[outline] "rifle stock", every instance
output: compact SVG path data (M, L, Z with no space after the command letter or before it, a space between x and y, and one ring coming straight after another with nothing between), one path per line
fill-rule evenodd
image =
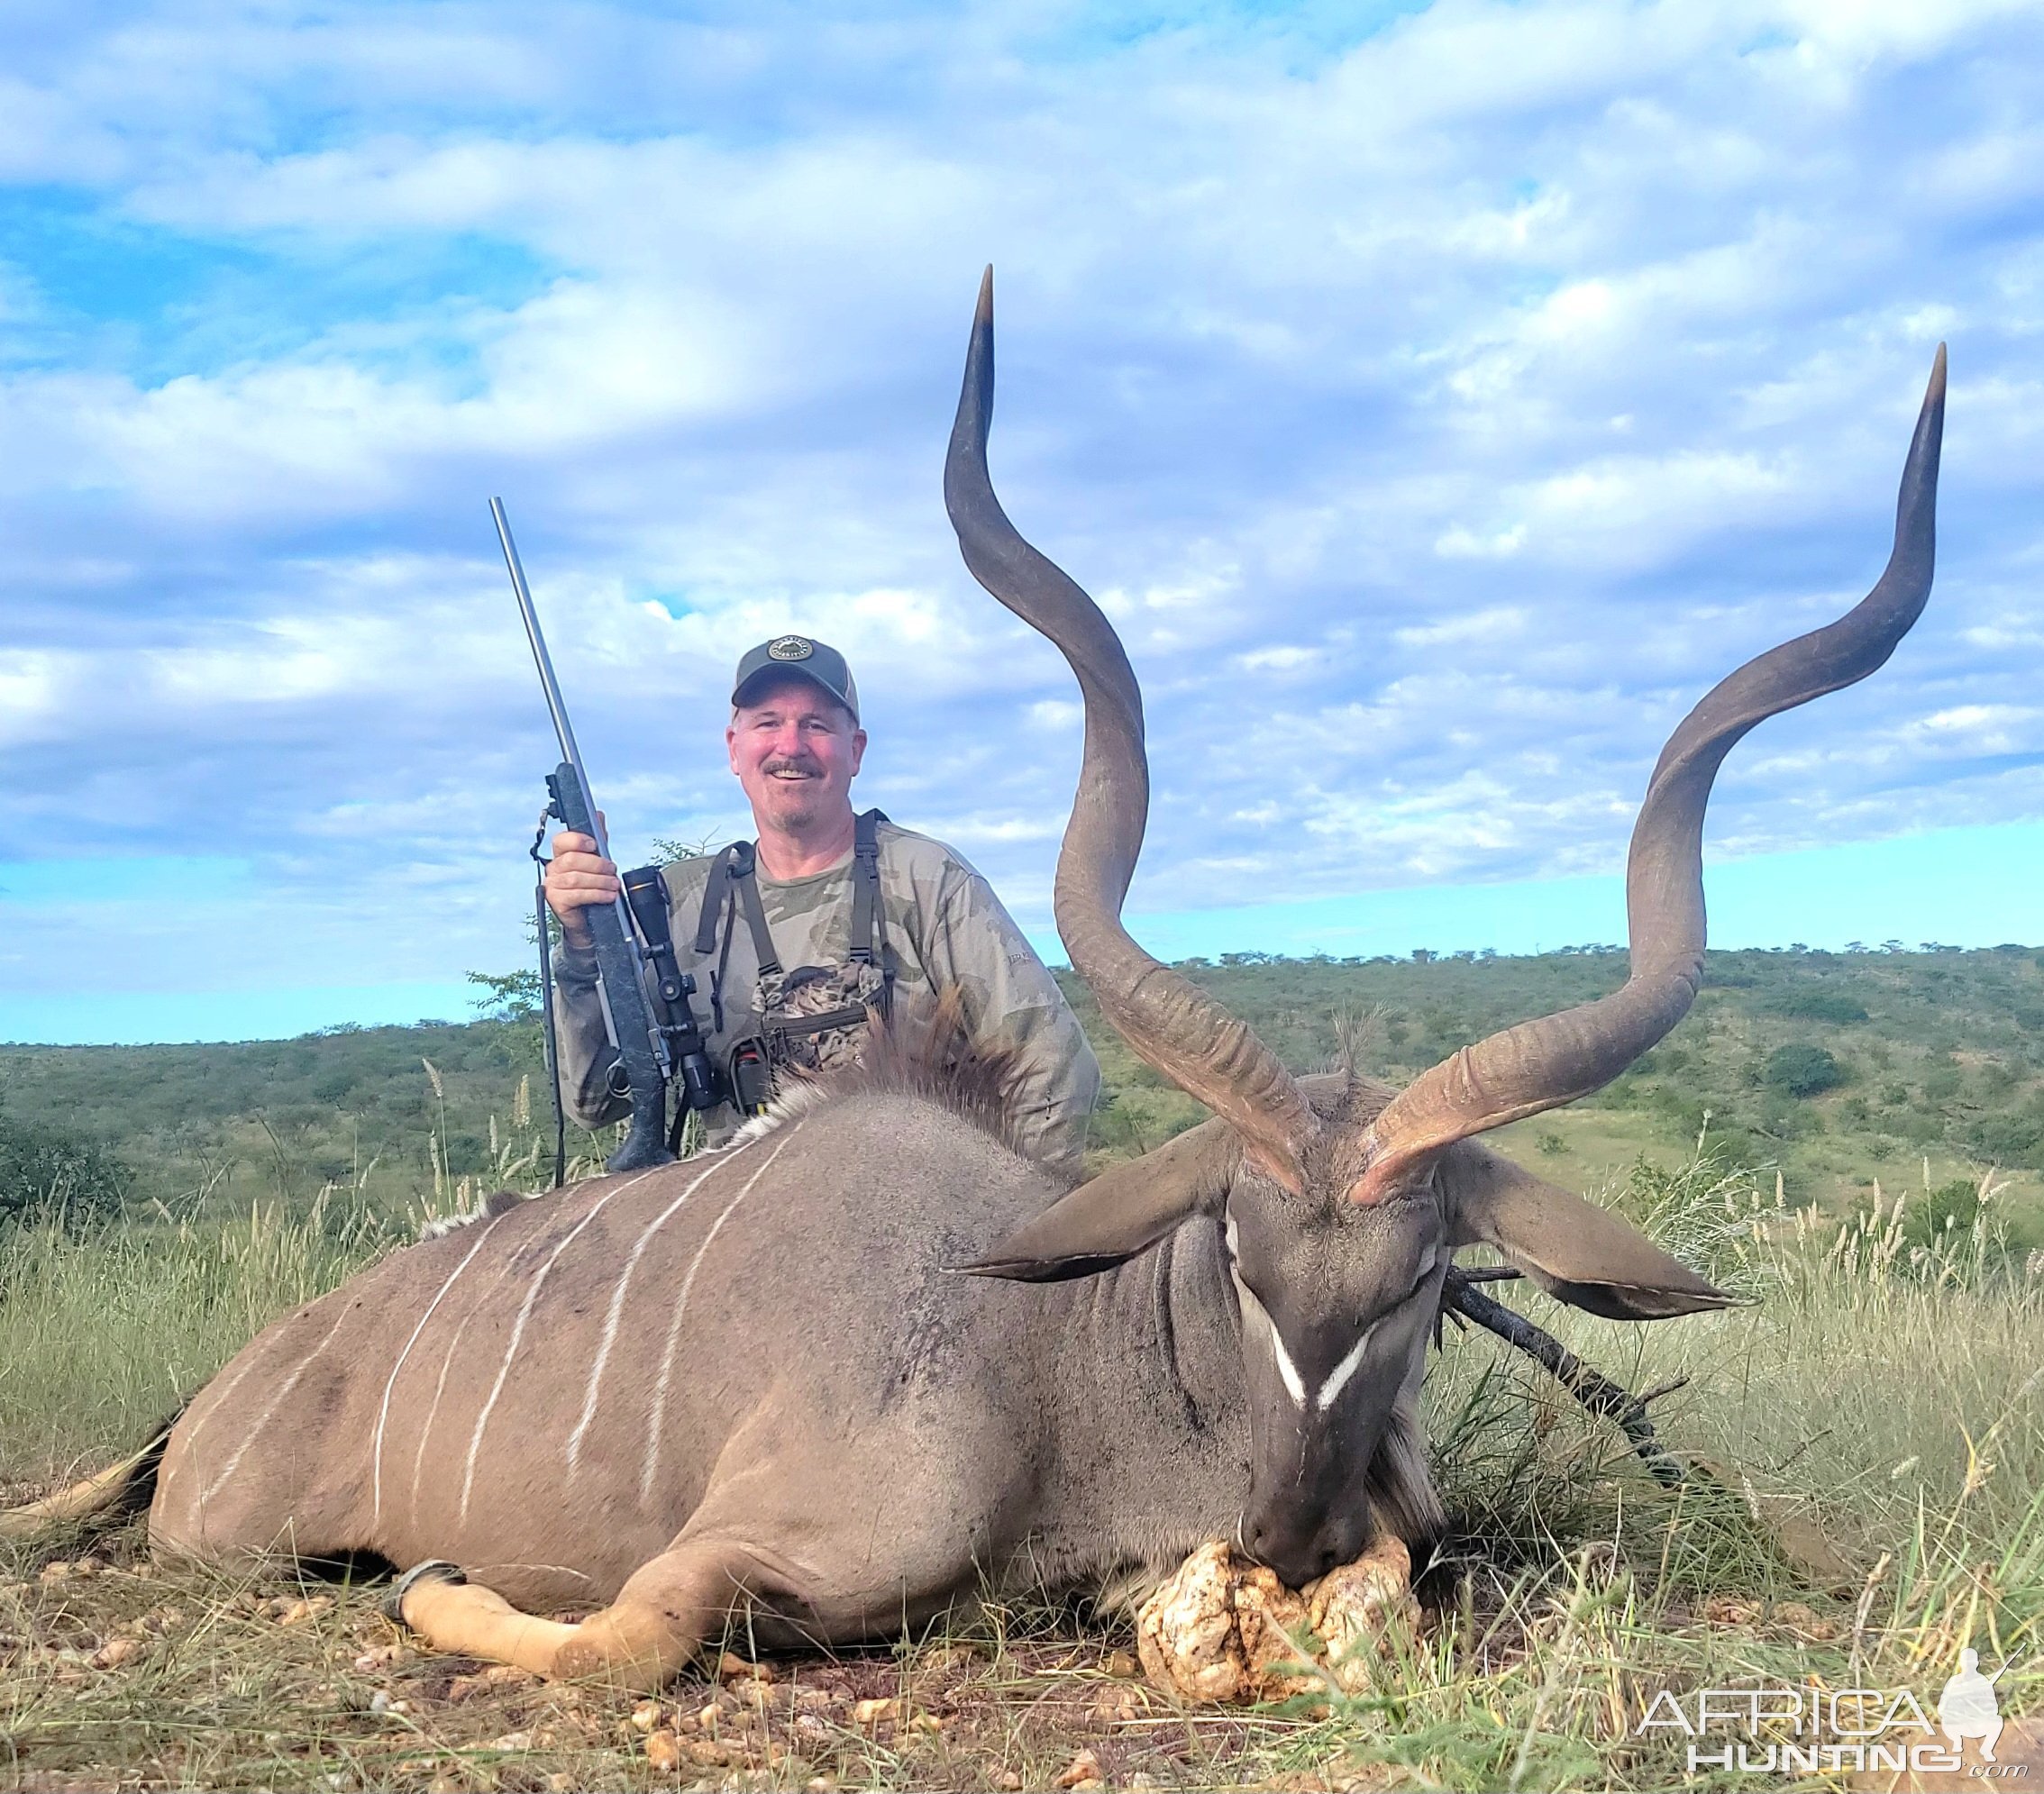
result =
M607 1170L619 1172L670 1162L674 1156L666 1149L664 1082L652 1046L652 1024L640 974L637 950L625 933L614 905L590 905L583 915L592 935L599 980L616 1036L619 1060L626 1077L631 1115L626 1138L607 1161ZM569 762L563 761L548 781L566 827L601 841L596 818Z

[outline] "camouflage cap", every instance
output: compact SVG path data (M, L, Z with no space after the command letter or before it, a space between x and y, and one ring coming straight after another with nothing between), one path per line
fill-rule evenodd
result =
M859 703L856 684L843 655L826 644L800 634L780 635L752 649L742 658L735 676L732 703L735 707L746 703L748 689L762 684L768 675L791 675L808 679L846 707L856 724L859 720Z

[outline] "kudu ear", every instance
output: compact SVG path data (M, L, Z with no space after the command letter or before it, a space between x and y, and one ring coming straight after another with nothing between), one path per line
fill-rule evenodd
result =
M1159 1242L1196 1212L1218 1210L1240 1162L1240 1139L1218 1116L1190 1129L1137 1160L1116 1165L1074 1189L1007 1238L984 1259L955 1269L966 1274L1033 1282L1058 1281L1093 1275L1127 1261Z
M1735 1300L1656 1246L1624 1220L1474 1143L1463 1142L1444 1152L1437 1171L1455 1244L1490 1243L1556 1298L1612 1320L1650 1320L1719 1308Z

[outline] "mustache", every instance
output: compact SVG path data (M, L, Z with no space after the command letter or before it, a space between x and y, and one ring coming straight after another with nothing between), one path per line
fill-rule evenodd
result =
M790 771L809 776L820 776L822 769L819 761L808 754L789 756L774 756L762 763L762 772L770 776L783 772Z

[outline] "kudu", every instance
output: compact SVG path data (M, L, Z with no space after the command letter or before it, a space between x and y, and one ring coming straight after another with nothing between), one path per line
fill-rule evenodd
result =
M1842 620L1758 657L1714 688L1674 733L1652 777L1629 849L1630 977L1616 994L1473 1043L1395 1093L1351 1074L1304 1082L1189 979L1145 955L1118 921L1146 819L1147 779L1139 691L1118 640L1087 595L1016 533L995 499L984 459L993 382L990 276L981 291L945 474L945 500L972 573L1065 653L1086 700L1082 773L1058 867L1054 913L1073 964L1136 1052L1215 1113L1164 1147L1065 1193L1008 1146L958 1086L882 1068L790 1101L723 1152L520 1202L390 1257L268 1328L194 1398L162 1447L149 1524L157 1544L214 1558L376 1556L416 1568L397 1585L401 1616L434 1645L544 1671L658 1684L742 1607L768 1646L886 1635L990 1586L1063 1585L1171 1567L1204 1540L1230 1536L1293 1585L1356 1555L1381 1528L1420 1539L1440 1525L1415 1405L1424 1356L1454 1250L1483 1242L1561 1298L1601 1316L1646 1320L1714 1307L1723 1297L1617 1218L1471 1143L1469 1136L1596 1090L1673 1028L1698 990L1705 941L1699 841L1709 789L1727 750L1762 718L1862 678L1884 661L1928 596L1945 374L1941 350L1903 474L1893 558L1870 596ZM108 1497L113 1472L70 1498L70 1512ZM520 1610L597 1610L572 1625Z

